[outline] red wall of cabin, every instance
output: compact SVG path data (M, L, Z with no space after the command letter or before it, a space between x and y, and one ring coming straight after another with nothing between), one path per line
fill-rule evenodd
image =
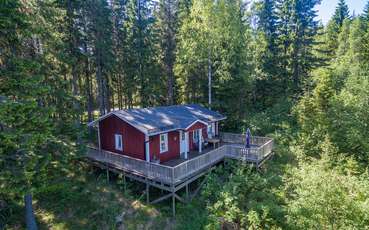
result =
M113 115L104 119L99 122L100 131L101 147L102 149L140 159L145 160L145 146L144 148L145 135L134 127L120 119L114 115ZM115 134L121 134L123 139L123 151L115 150Z
M178 158L180 155L179 135L179 131L172 131L168 133L168 151L163 153L160 153L160 134L153 136L150 137L150 156L152 160L155 154L156 158L160 158L160 162L164 162L170 160L174 158Z
M101 148L105 150L121 154L140 159L145 160L145 135L134 127L114 115L112 115L104 119L99 122L100 130ZM164 153L160 153L160 134L150 137L150 158L151 160L155 157L160 158L160 162L164 162L176 158L180 157L179 130L175 131L168 132L168 151ZM195 146L193 142L193 130L202 129L202 134L203 138L207 138L207 126L201 122L197 122L186 130L189 134L189 151L194 150ZM123 151L115 150L115 134L121 134L123 138Z

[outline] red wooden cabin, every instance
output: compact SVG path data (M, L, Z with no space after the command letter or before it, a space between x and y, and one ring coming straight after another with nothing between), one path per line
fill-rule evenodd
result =
M203 148L205 140L218 135L219 131L219 122L227 117L196 104L190 105L182 105L168 106L138 109L133 109L114 111L109 113L90 123L89 126L97 125L98 129L99 148L105 150L148 161L158 161L163 162L180 157L187 159L188 152L194 150L201 152Z

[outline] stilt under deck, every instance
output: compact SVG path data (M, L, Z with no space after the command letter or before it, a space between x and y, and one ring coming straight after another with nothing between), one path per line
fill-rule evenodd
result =
M175 216L175 201L177 200L185 203L190 202L199 191L206 180L205 176L195 191L191 195L189 189L189 185L193 182L204 176L226 158L234 159L255 164L258 169L272 154L273 140L265 137L253 137L251 141L251 148L245 148L243 143L245 139L244 135L225 133L221 133L222 144L214 149L211 147L205 148L202 153L194 152L189 152L187 160L179 158L168 161L161 164L149 162L110 152L93 148L89 148L87 155L87 159L94 165L107 171L107 178L109 175L109 171L119 174L123 174L124 181L126 177L146 184L146 199L147 203L154 204L170 198L172 198L172 208L173 216ZM150 186L160 189L168 193L154 200L150 201ZM185 189L186 193L185 197L180 197L177 193L180 189Z

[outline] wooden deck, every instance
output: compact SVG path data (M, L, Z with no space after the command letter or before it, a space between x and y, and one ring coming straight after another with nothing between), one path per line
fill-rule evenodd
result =
M273 145L273 140L266 137L252 137L251 142L251 148L245 148L245 135L226 133L220 133L221 143L216 149L210 147L203 149L203 153L193 152L189 153L189 159L185 160L180 158L171 160L162 164L153 163L106 151L101 151L95 148L89 148L86 155L87 159L100 168L106 169L107 173L107 178L109 178L109 170L123 175L124 181L126 176L130 178L146 184L146 199L147 203L154 204L170 198L172 198L172 206L173 216L175 216L175 199L184 202L189 202L200 190L206 180L206 176L202 181L196 190L190 196L190 184L195 181L204 176L216 166L220 162L227 158L235 159L240 161L253 163L258 167L272 155ZM168 193L150 202L150 185ZM176 192L185 188L186 194L185 198L180 197Z
M105 164L109 167L139 176L161 183L169 185L175 185L181 183L187 179L192 177L206 169L218 163L226 158L230 158L254 163L258 165L272 153L273 143L272 139L264 137L252 137L251 142L252 148L245 148L243 143L245 139L243 135L237 134L221 133L222 145L215 149L211 147L206 148L203 153L191 152L189 155L189 159L185 160L179 158L160 164L145 161L115 153L106 151L100 151L91 147L87 153L87 157L91 160Z

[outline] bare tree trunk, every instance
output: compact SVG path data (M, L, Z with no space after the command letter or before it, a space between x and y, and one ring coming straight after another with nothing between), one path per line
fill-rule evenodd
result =
M117 86L118 90L117 95L118 93L118 105L120 110L123 109L123 103L122 88L122 78L121 74L118 74L118 82Z
M89 59L90 58L86 57L85 62L85 67L86 85L87 103L88 121L89 122L91 122L93 120L92 113L92 104L93 100L92 95L92 80L90 74L89 63Z
M97 52L96 63L96 78L98 85L98 97L99 105L100 115L104 115L106 111L105 110L104 90L104 83L102 73L102 69L101 64L100 55L98 51L95 52Z
M212 70L211 53L209 49L208 56L208 103L209 109L211 109L212 99Z
M168 95L168 105L173 105L174 101L173 89L174 81L174 77L173 66L168 66L167 70L168 80L167 84L168 92L167 91Z
M111 92L110 94L110 83L109 85L110 80L109 77L104 74L103 76L104 90L104 101L105 109L107 113L111 111L110 96Z

